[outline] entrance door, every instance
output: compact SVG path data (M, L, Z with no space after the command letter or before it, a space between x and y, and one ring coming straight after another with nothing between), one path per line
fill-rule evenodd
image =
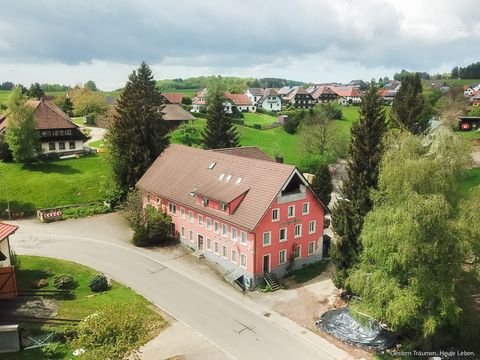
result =
M269 273L270 271L270 254L263 256L263 272L265 273Z
M203 235L198 234L197 245L197 250L204 251L204 239Z

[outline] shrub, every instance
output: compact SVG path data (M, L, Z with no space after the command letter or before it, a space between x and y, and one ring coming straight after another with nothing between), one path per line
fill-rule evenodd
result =
M300 121L299 117L295 116L288 116L285 120L284 125L284 129L287 133L292 134L294 134L297 130L298 127L300 123Z
M61 275L57 275L52 278L54 287L58 289L66 290L69 289L73 289L75 286L75 281L72 275L68 274L59 274Z
M60 346L61 345L57 342L51 342L41 348L41 350L46 359L55 359L59 358Z
M151 338L154 334L164 323L156 318L152 321L152 316L143 311L138 310L142 306L137 306L135 304L112 305L108 305L100 311L89 316L77 326L77 337L70 342L70 347L75 348L83 348L87 351L82 355L82 359L122 359L128 357L134 349L142 345Z
M262 128L262 125L260 124L253 124L253 128L259 130L263 129Z
M108 290L109 286L108 281L105 275L101 274L97 274L92 277L88 285L92 292L102 292Z

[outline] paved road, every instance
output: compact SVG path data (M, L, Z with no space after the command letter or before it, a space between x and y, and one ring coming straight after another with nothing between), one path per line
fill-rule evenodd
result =
M165 252L154 252L133 247L127 243L131 234L123 219L114 213L93 218L67 221L49 224L40 224L31 220L15 222L21 227L11 239L12 246L18 253L62 258L84 264L106 273L135 290L149 299L178 320L193 328L233 359L352 359L348 354L316 335L278 314L271 312L265 316L266 310L229 286L201 274L197 269L187 266L176 258L177 254Z

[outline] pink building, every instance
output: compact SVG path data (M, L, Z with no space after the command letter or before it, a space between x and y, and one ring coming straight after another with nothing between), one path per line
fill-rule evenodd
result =
M206 258L219 264L226 269L230 279L248 289L254 288L263 278L265 273L273 273L281 277L289 268L296 268L321 259L325 207L313 193L304 177L294 166L275 162L260 150L253 147L213 150L205 150L172 144L160 155L136 185L144 191L144 201L171 215L178 236L182 244L203 254Z

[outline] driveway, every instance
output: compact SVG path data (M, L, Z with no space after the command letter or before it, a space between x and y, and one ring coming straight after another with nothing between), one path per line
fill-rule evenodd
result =
M131 233L124 219L117 214L109 214L95 217L47 224L41 224L33 220L14 221L20 228L11 238L12 247L20 254L47 256L60 258L81 263L108 274L118 281L130 287L150 300L163 310L185 325L192 328L232 359L354 359L350 355L322 338L265 306L254 302L225 283L202 271L190 261L185 261L185 255L174 251L151 251L134 247L128 243Z

